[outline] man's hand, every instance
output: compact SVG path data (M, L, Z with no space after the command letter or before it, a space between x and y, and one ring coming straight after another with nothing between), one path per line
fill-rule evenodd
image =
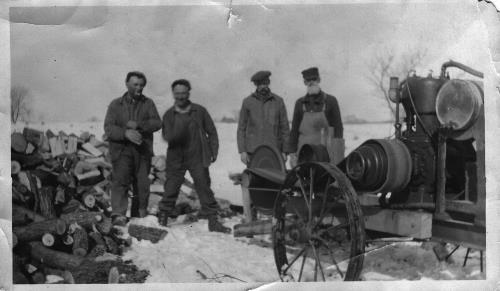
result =
M282 153L283 159L286 164L288 158L288 154L286 153Z
M142 142L142 137L140 133L136 130L132 129L127 129L125 132L125 137L130 141L136 144L140 145Z
M136 130L138 126L137 122L132 120L131 120L127 122L126 127L128 129L132 129Z
M211 163L213 163L217 160L217 156L212 156L211 159Z
M240 158L242 162L246 165L248 164L248 154L246 152L242 152L240 155Z

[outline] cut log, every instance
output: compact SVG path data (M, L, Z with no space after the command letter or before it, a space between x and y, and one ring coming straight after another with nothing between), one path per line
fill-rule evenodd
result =
M78 138L75 136L74 135L70 135L67 140L66 144L65 145L65 153L68 154L76 153L77 149L78 142Z
M84 173L85 174L76 175L78 182L79 180L79 185L85 186L94 185L104 180L104 178L101 173L100 170L97 169L92 171Z
M28 143L26 148L25 153L29 155L33 153L34 152L36 148L32 143Z
M20 227L14 227L12 232L16 234L18 240L23 242L30 241L40 240L45 233L49 233L57 235L62 235L66 230L67 225L63 220L59 219L52 219L38 222L34 222L26 226Z
M42 239L41 240L43 245L47 247L53 247L55 243L55 238L53 234L49 233L45 233L42 237Z
M119 254L119 249L118 245L112 238L108 236L104 236L103 238L106 244L108 251L113 254Z
M51 151L52 157L56 157L60 156L64 154L64 144L63 140L59 137L54 136L49 138L49 142Z
M37 146L38 147L42 145L44 133L41 131L26 127L23 130L23 135L27 141Z
M102 221L98 222L96 225L97 230L102 234L106 235L110 233L113 227L113 226L111 218L107 217L103 217Z
M71 199L67 204L63 206L62 211L61 209L62 214L70 214L76 212L78 212L78 210L82 210L86 208L76 199Z
M233 233L234 237L238 237L254 235L270 234L272 231L272 221L270 220L264 220L260 221L256 221L248 223L234 225L234 231Z
M73 171L75 175L80 175L97 169L99 167L95 164L87 162L87 160L81 160L76 163L74 168Z
M28 279L21 271L17 270L13 270L13 283L16 284L28 284L30 283Z
M83 194L81 199L84 205L89 208L93 208L96 204L96 200L94 195L91 193L85 193Z
M57 251L47 248L40 242L36 241L29 244L31 248L30 253L31 257L36 260L42 262L48 266L53 268L73 270L77 268L81 265L85 258Z
M15 132L11 134L11 149L19 153L25 153L27 145L27 143L26 139L23 134L18 132Z
M86 231L82 228L77 228L74 233L73 236L74 241L73 246L73 254L82 257L86 255L88 251L88 236Z
M53 187L43 187L40 189L39 196L39 201L40 213L41 215L50 219L56 217L56 215L54 205L54 191Z
M31 274L31 278L34 284L42 284L46 283L46 279L45 275L41 270L37 270Z
M129 235L134 237L138 239L139 240L148 240L152 242L152 243L156 243L161 240L167 235L168 231L164 229L161 229L152 227L148 227L140 225L134 224L130 224L128 228Z
M14 204L12 205L13 221L13 225L20 225L24 224L28 222L39 222L47 220L48 219L28 209L18 205Z
M69 284L74 284L74 280L72 275L71 272L67 271L68 270L63 270L52 268L45 266L43 268L44 272L47 276L49 275L53 275L58 276L64 279L64 283Z
M11 161L11 175L17 175L21 170L21 164L17 161Z
M120 275L117 267L112 267L109 272L108 279L108 284L115 284L119 283L119 281Z
M71 246L73 245L74 241L73 237L71 235L67 235L63 237L62 242L64 245Z
M11 151L11 160L13 160L17 161L21 164L23 168L32 168L41 165L44 161L44 159L42 155L36 152L30 155L29 155L22 153L18 153Z
M99 150L93 145L89 142L88 142L84 144L83 143L82 148L92 155L96 157L98 157L102 155L103 153Z
M112 165L104 159L104 157L100 156L102 157L91 158L85 159L84 162L85 162L92 165L104 167L103 168L111 169L112 167Z
M151 184L150 187L150 192L153 193L162 193L164 192L164 188L163 184Z
M69 225L69 224L76 223L89 231L92 230L92 225L94 224L98 225L97 224L103 220L103 216L101 213L97 212L72 212L74 213L63 214L59 217L63 220Z

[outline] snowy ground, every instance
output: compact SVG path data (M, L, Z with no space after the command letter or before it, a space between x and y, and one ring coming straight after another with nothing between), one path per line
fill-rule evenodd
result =
M269 245L269 236L256 236L252 238L235 238L231 235L208 232L206 219L191 223L182 223L184 217L180 216L173 224L166 228L169 232L163 240L156 244L146 241L138 241L134 238L132 246L129 251L125 253L124 260L131 260L141 269L146 269L151 272L146 282L237 282L241 281L250 282L274 282L280 280L275 267L273 252ZM362 280L390 280L485 279L485 274L479 271L479 251L471 251L466 268L461 267L467 249L459 248L448 262L439 262L430 247L418 242L402 242L398 243L370 244L365 257L363 271L361 276ZM143 219L135 219L134 223L158 227L156 217L149 216ZM225 225L232 226L241 222L241 217L237 216L225 220Z

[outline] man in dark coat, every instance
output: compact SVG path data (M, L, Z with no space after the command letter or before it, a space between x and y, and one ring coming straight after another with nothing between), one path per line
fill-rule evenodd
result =
M256 91L244 99L241 107L237 131L237 142L241 160L247 166L253 154L257 147L261 145L269 145L281 152L286 162L287 154L291 153L288 140L290 132L289 123L285 104L281 97L271 92L269 85L271 72L267 71L258 71L250 78L256 87ZM242 191L243 205L245 215L248 222L252 221L255 216L255 212L253 211L252 204L248 191Z
M258 146L266 144L274 147L280 151L285 159L287 154L291 153L288 142L290 131L286 108L283 99L279 96L271 92L269 85L271 72L267 71L259 71L252 76L251 81L256 85L256 91L244 99L241 107L237 132L237 137L238 149L243 163L248 164L250 158L254 151Z
M113 224L124 225L127 220L125 216L128 208L128 189L132 183L133 191L132 216L145 217L147 212L150 182L148 176L150 171L151 159L153 155L153 133L161 128L161 120L153 101L141 93L147 81L143 73L134 71L127 74L126 79L127 92L120 97L113 100L108 107L104 123L104 130L109 142L109 148L112 164L112 176L111 201Z
M307 94L296 101L294 111L290 136L290 151L297 153L303 144L324 144L326 136L333 134L333 138L343 141L343 126L338 103L336 98L323 92L319 85L321 81L318 68L314 67L302 71L303 79L307 89ZM296 163L297 155L293 154L291 159L293 164ZM342 142L339 147L344 147Z
M230 229L222 225L218 219L219 206L210 187L209 165L217 159L219 145L217 132L212 119L207 111L203 106L193 103L189 99L191 86L188 80L181 79L173 82L171 86L175 101L174 105L164 113L162 133L164 138L168 143L166 163L166 180L164 186L165 191L162 199L159 204L159 211L158 218L160 224L166 226L168 217L174 218L178 215L175 210L175 206L186 171L189 171L193 179L195 189L200 201L201 209L197 216L201 218L209 218L208 227L210 231L229 233Z

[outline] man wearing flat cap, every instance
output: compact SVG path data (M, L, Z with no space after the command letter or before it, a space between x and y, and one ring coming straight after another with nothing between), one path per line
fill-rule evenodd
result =
M295 105L290 136L290 150L295 153L291 158L292 164L296 163L297 155L304 144L310 144L317 145L322 144L326 146L329 150L330 159L335 163L344 156L343 127L339 106L336 98L322 91L320 87L320 77L318 68L313 67L302 71L303 80L307 90L307 94L297 100ZM333 143L333 146L327 146L328 143Z
M271 72L267 71L260 71L251 76L251 82L253 82L256 88L255 92L244 99L241 107L237 132L237 142L241 160L244 164L248 165L256 148L261 145L269 145L275 148L282 153L285 162L287 158L287 154L291 153L288 140L290 131L288 118L286 108L283 99L270 91L269 85ZM248 204L244 201L249 201L249 197L245 197L245 190L243 194L244 205L246 204L244 208L247 219L251 220L248 214L250 210Z

